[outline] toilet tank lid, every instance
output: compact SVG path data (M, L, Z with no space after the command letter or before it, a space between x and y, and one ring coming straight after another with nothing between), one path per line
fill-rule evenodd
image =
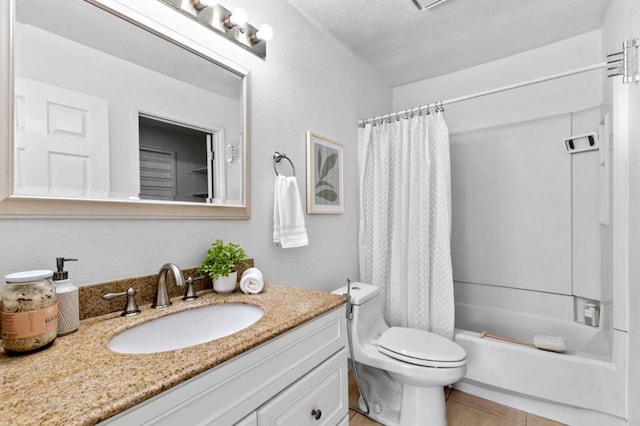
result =
M351 282L351 289L352 303L355 305L361 305L380 293L378 287L373 285L359 282ZM347 293L347 287L346 285L333 291L332 293L342 295Z

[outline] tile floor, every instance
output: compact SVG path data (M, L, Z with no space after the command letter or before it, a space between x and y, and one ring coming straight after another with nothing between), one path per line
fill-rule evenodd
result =
M490 401L449 388L445 388L445 393L447 409L448 426L561 426L562 424ZM350 408L349 426L374 426L381 425ZM357 402L359 395L353 376L349 374L349 408L357 407Z

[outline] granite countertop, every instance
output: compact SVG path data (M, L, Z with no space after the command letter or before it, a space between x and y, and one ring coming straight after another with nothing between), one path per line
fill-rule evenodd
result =
M87 425L100 422L271 339L343 304L344 298L333 294L275 284L266 284L264 292L254 295L246 295L238 291L227 295L219 295L211 291L202 292L197 300L186 302L174 297L172 306L161 310L151 309L149 305L141 307L142 313L134 317L121 317L117 312L81 321L79 330L75 333L57 338L49 348L29 354L9 355L0 349L0 424L22 425L31 424ZM264 311L263 317L250 327L229 336L206 343L173 351L151 354L121 354L110 351L106 343L115 335L129 328L152 319L188 309L218 303L247 303L261 307Z

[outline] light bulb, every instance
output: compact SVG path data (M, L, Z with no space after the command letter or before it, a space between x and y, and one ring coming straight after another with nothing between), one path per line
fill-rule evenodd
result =
M238 26L244 26L247 22L247 13L244 9L240 8L234 8L230 16L229 15L228 20L231 25L231 27Z
M198 11L201 11L209 6L208 2L205 0L193 0L192 3L193 7Z
M262 24L259 28L255 35L255 39L258 41L268 41L272 39L273 35L273 30L271 26L266 24Z

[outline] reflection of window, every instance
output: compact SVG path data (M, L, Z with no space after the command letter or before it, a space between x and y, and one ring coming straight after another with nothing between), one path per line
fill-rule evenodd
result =
M35 137L39 137L49 126L57 131L48 138L56 144L53 168L47 161L45 148L22 156L22 140L16 141L13 159L13 193L26 196L44 196L111 199L135 201L140 193L138 113L141 108L152 118L164 120L212 134L217 152L228 143L239 144L240 159L244 160L244 69L226 63L222 66L206 55L193 53L199 44L192 39L198 31L187 30L175 41L175 34L161 34L166 29L151 22L149 28L136 25L86 1L63 1L16 0L11 16L2 16L0 25L11 24L14 30L12 49L16 53L15 74L16 103L15 120L17 128L30 133L30 123L37 126ZM244 204L243 190L244 163L236 161L230 167L215 165L215 204ZM65 95L62 99L40 86L49 85L77 96L81 94L104 100L104 105ZM180 185L187 177L177 172L177 194L190 202L204 203L207 199L183 196ZM27 110L35 106L38 114L49 112L45 102L54 107L52 121L46 116L31 120ZM20 80L26 79L38 84L34 89L35 98L22 90ZM208 177L199 175L202 187L192 193L208 192ZM91 143L80 143L80 134L92 138ZM83 117L69 115L77 110L87 111ZM122 10L133 21L141 16ZM231 194L233 198L228 201L223 194ZM47 180L50 176L56 180L51 185ZM176 150L178 163L181 157L180 151ZM71 154L63 159L59 153ZM2 52L0 62L7 56ZM85 162L82 156L92 157ZM15 2L0 0L2 4ZM0 167L0 175L6 171ZM109 78L104 78L107 69Z
M140 198L149 199L200 202L213 202L214 197L218 196L214 190L214 155L212 141L214 134L210 132L162 119L156 119L140 114L139 121L140 168Z
M176 152L140 145L140 198L145 199L176 200Z

